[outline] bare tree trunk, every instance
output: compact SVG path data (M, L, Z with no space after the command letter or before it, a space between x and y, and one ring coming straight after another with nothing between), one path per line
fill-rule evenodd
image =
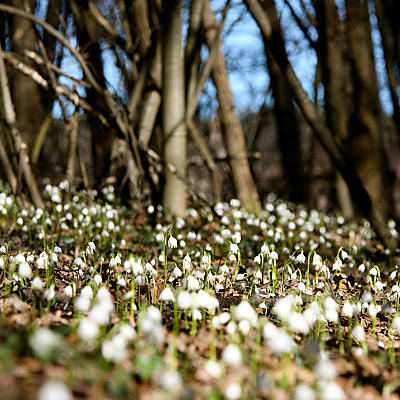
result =
M346 47L344 35L344 27L339 18L334 0L322 0L320 1L314 1L318 25L318 34L319 52L322 76L322 82L324 86L324 97L326 121L327 125L334 134L338 137L340 142L344 143L348 140L349 106L349 74L348 63L345 57L346 53ZM339 204L345 218L351 218L354 213L350 192L347 187L341 176L337 173L336 180L336 190Z
M100 87L106 89L105 77L104 76L102 58L99 40L98 26L89 11L89 4L90 0L79 1L73 0L70 5L74 14L77 31L77 36L79 44L86 54L89 62L90 69ZM89 114L89 122L92 133L92 154L93 158L94 176L97 184L101 184L109 172L110 159L112 142L115 135L112 129L106 128L98 119L95 115ZM96 89L92 88L87 88L86 93L88 102L94 109L98 110L107 115L107 113L103 98L100 97Z
M310 125L318 139L329 155L333 164L341 174L350 189L352 197L359 207L364 216L370 220L380 238L388 247L396 247L396 241L391 234L386 223L380 207L372 201L370 196L352 163L336 140L331 131L324 122L316 105L311 102L303 88L290 63L276 57L274 52L274 56L278 62L280 68L285 77L293 95L306 120ZM273 33L271 24L267 14L263 10L258 0L244 0L256 21L263 35L267 38L271 38Z
M46 110L42 100L42 92L39 86L29 77L15 70L10 73L10 82L14 105L17 118L17 127L21 135L21 139L28 146L28 153L32 149L35 138L45 117ZM37 40L36 33L32 22L23 17L12 16L12 50L21 57L25 61L24 50L36 51L35 45ZM36 1L32 0L13 0L12 5L18 8L25 9L24 5L30 9L33 13ZM30 61L26 61L28 65L32 65Z
M221 43L220 48L215 58L212 75L214 83L217 89L217 95L220 107L220 113L230 165L232 170L233 178L237 194L239 199L247 210L251 212L257 213L261 210L261 205L255 184L250 169L242 127L234 106L233 96L230 88L227 69ZM211 49L215 40L217 22L214 15L208 0L206 0L204 8L203 19L203 23L207 45Z
M269 15L276 34L271 37L271 40L265 40L265 48L269 73L274 101L274 111L278 132L278 141L281 152L281 155L286 178L286 185L290 200L296 202L305 202L308 191L306 185L303 169L302 154L300 138L300 131L295 109L289 88L284 77L281 73L279 67L272 54L271 47L274 47L275 51L279 53L279 57L287 59L287 56L283 40L277 11L275 5L274 0L266 0L264 3L264 10Z
M382 112L380 106L376 73L373 55L371 32L367 2L359 0L346 1L347 13L347 33L350 50L349 55L352 83L352 102L350 106L349 139L346 146L349 154L352 158L358 173L373 201L384 215L387 211L389 190L385 190L384 173L387 169L384 160L380 132L382 125Z
M187 140L186 136L185 111L184 62L182 52L181 0L172 0L167 3L163 4L163 39L162 60L163 68L162 72L163 96L162 116L164 136L164 163L174 166L179 175L186 177ZM184 182L178 178L177 174L173 173L169 168L165 168L165 176L166 180L163 195L163 204L171 210L176 215L184 216L186 212L186 187Z

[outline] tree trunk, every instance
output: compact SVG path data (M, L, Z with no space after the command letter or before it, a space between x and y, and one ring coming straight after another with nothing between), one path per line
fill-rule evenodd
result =
M319 52L321 67L321 76L324 87L324 96L326 123L329 128L342 144L347 141L349 134L348 130L349 116L349 72L348 63L345 58L346 52L346 47L344 35L344 27L339 18L334 0L323 0L314 2L318 24L318 36ZM351 218L354 213L350 193L343 179L337 173L336 180L336 189L338 201L343 214L345 218Z
M273 54L277 61L282 73L283 73L290 88L293 96L307 121L313 130L316 136L330 157L333 164L338 170L349 187L352 197L359 207L364 216L370 220L381 240L389 247L395 247L397 242L391 234L386 223L381 209L371 198L350 159L345 153L321 117L317 106L312 103L302 86L290 63L277 57L273 50ZM268 39L273 35L272 26L268 16L262 8L258 0L244 0L256 21L264 37Z
M349 58L351 74L352 90L350 109L349 134L346 149L351 157L358 173L373 201L383 214L387 213L389 191L385 190L384 173L387 169L384 163L384 159L380 133L380 129L382 125L382 114L380 106L373 52L368 7L367 3L360 0L346 1L347 15L346 25L350 51Z
M10 74L10 82L15 110L17 117L17 128L20 133L22 141L26 144L28 153L32 148L37 134L45 117L46 110L42 100L42 92L39 86L29 77L17 71L13 70ZM12 50L22 58L27 64L32 66L31 62L26 60L23 52L27 50L36 51L36 33L32 22L25 18L17 16L12 17ZM13 0L12 5L18 8L25 9L24 4L33 11L36 5L34 0Z
M79 44L89 63L90 69L100 87L106 88L101 51L99 41L98 27L89 11L89 0L79 1L74 0L70 4L74 14L77 31L77 36ZM92 133L92 141L93 173L97 184L101 185L109 172L112 141L115 136L113 130L105 127L95 115L89 115L89 123ZM96 110L100 110L102 114L107 115L107 110L103 103L103 100L94 88L89 88L85 90L88 103Z
M277 11L275 5L274 0L266 0L264 3L264 10L269 15L276 34L272 36L270 40L265 40L264 44L267 57L267 62L274 101L274 111L278 133L278 141L281 153L283 168L285 173L287 190L289 195L289 199L294 202L306 202L308 191L306 185L303 169L301 142L299 125L291 94L284 77L281 73L279 67L272 54L270 46L274 46L280 57L287 59L287 56L283 40Z
M217 90L217 95L220 108L220 115L230 164L232 171L235 188L239 199L244 207L250 212L258 213L261 209L261 205L255 184L250 169L242 127L238 116L235 110L233 96L230 88L227 70L221 42L221 45L214 62L212 77ZM206 0L203 15L203 25L205 32L205 37L208 47L211 49L215 40L217 25L216 20L208 0Z
M186 212L186 189L185 184L178 176L186 177L187 141L185 119L185 112L184 63L182 51L182 33L181 10L181 0L172 0L163 4L163 26L162 63L163 67L162 72L163 100L162 109L162 117L164 137L164 160L166 164L171 165L177 170L174 174L169 167L165 167L165 183L163 195L163 204L171 210L173 214L184 216Z

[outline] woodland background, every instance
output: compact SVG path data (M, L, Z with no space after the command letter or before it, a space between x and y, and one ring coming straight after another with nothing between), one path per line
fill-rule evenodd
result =
M40 188L44 177L57 182L65 178L69 185L100 189L112 182L126 202L162 204L178 215L184 215L188 202L193 198L211 204L236 196L248 210L257 213L266 194L272 191L282 198L324 210L339 207L346 218L366 216L387 245L395 243L384 221L389 217L399 220L399 156L400 110L398 93L400 73L400 5L397 1L271 0L220 1L142 0L91 1L59 0L11 0L0 3L0 148L1 174L21 200L43 206ZM268 74L268 85L262 93L243 83L243 96L264 98L259 108L237 109L231 88L231 74L255 77L261 68ZM264 47L255 51L254 46L223 47L239 23L255 22ZM306 86L301 72L293 67L299 58L314 73L312 85ZM117 87L110 84L110 62L112 75ZM67 68L72 57L75 68Z

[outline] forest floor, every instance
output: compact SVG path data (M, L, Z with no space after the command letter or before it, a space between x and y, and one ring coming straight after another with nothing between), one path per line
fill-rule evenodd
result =
M127 209L119 204L111 187L100 193L76 192L70 201L63 203L64 192L59 187L46 185L46 209L20 206L6 190L0 191L0 383L1 399L173 399L292 399L301 400L380 399L400 399L400 360L399 253L387 250L376 239L367 221L346 223L339 214L324 214L280 201L271 195L258 217L244 211L237 200L210 207L189 208L187 219L174 218L150 207L143 209ZM390 230L397 236L395 222L389 221Z

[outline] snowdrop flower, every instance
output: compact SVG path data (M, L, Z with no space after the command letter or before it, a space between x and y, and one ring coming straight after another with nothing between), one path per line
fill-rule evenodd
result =
M177 246L177 239L172 236L170 236L168 240L168 247L172 248L176 248Z
M3 244L0 248L0 254L6 254L7 251L5 246Z
M254 262L260 265L261 265L262 261L262 259L261 254L259 254L254 258Z
M341 313L344 317L345 316L349 318L352 318L353 314L353 305L350 303L346 301L343 305Z
M316 253L314 253L312 263L314 266L319 268L322 267L322 260L321 256Z
M48 301L50 301L54 299L55 295L55 289L54 285L52 285L47 289L45 290L44 294L44 298Z
M240 232L236 232L232 235L232 239L233 243L238 244L241 242L241 234Z
M90 299L94 298L93 297L93 290L91 286L85 286L81 291L81 296Z
M340 273L342 266L342 262L338 257L334 263L332 267L333 272L334 271L339 271Z
M295 312L291 314L288 323L289 321L289 326L292 331L297 333L308 334L309 332L309 325L305 317L301 314L297 312Z
M229 273L229 267L225 264L221 266L220 269L221 274L226 275L230 274Z
M242 392L242 391L241 387L239 383L231 383L226 387L225 392L225 397L229 400L236 400L240 399Z
M302 251L300 254L298 254L295 260L296 262L301 264L305 263L306 259L305 255L304 255Z
M44 327L41 327L33 333L29 340L30 345L35 355L39 358L45 360L51 358L54 354L61 343L61 337L49 329Z
M266 255L270 252L269 251L268 246L264 243L261 247L261 254Z
M37 291L42 291L43 289L43 283L40 277L37 276L32 280L31 285L32 290Z
M364 264L360 264L358 268L358 269L360 272L364 272L365 270L365 265Z
M105 359L111 361L115 363L121 363L127 359L127 353L126 344L124 339L121 335L117 334L110 340L103 342L102 347L102 354Z
M86 248L86 255L90 256L93 255L96 249L96 246L93 241L89 242Z
M76 298L75 305L75 309L79 312L80 312L84 313L88 311L91 305L91 299L86 296L82 296L82 294Z
M68 297L72 297L73 295L73 289L71 285L69 285L65 287L63 293L64 291L64 294Z
M161 293L159 297L160 302L161 301L168 302L170 301L173 302L175 301L175 297L170 287L166 287Z
M364 328L360 325L356 325L352 330L351 335L353 339L354 340L359 343L365 341L365 333Z
M378 271L376 267L372 267L374 268L371 268L369 272L370 276L376 277L378 275Z
M219 322L223 325L227 324L230 320L231 316L230 313L226 312L221 313L218 317L219 319Z
M19 265L24 263L26 262L25 257L23 254L19 253L13 260L15 263Z
M295 305L295 299L293 295L289 295L285 297L278 300L275 304L272 310L281 320L287 322L289 319Z
M136 331L133 327L126 323L125 323L121 325L119 334L120 334L123 339L127 342L129 342L135 339L137 335Z
M159 379L160 386L164 389L170 392L177 392L180 390L182 383L182 379L179 373L179 372L174 369L167 369L161 373L161 375Z
M177 278L181 277L182 275L182 271L178 268L180 267L175 267L172 273L173 273L174 277Z
M190 275L187 279L187 290L192 291L198 291L200 288L200 284L199 280Z
M237 244L235 243L231 243L230 246L230 252L234 254L238 254L239 250L239 248Z
M40 389L38 395L38 400L55 400L53 399L62 400L73 400L73 396L65 384L59 381L52 380L45 383Z
M394 280L395 279L397 275L397 271L395 270L391 272L390 276L390 280Z
M185 291L180 291L177 297L177 301L178 307L183 309L185 310L190 308L192 304L192 297L189 292Z
M183 269L184 271L191 270L191 257L189 255L185 255L185 256L183 260Z
M289 353L293 351L295 347L295 344L293 340L289 335L286 330L278 328L271 323L267 323L263 329L263 334L267 341L268 346L273 353L279 355L285 353Z
M375 285L375 289L378 291L382 291L383 290L385 286L382 282L378 280Z
M400 332L400 316L398 315L395 317L394 318L392 322L392 328L395 332L399 334Z
M300 384L295 387L294 400L314 400L315 398L315 393L313 389L310 385L303 383Z
M235 318L239 321L244 320L248 320L254 327L257 323L258 319L257 314L253 307L252 307L248 301L243 301L236 307L235 312Z
M241 365L242 361L242 354L239 348L236 344L232 343L229 343L225 348L222 353L222 358L224 362L228 365Z
M91 342L98 336L99 332L99 327L96 322L89 318L86 318L82 320L81 321L78 328L78 334L82 340L87 342Z
M219 362L212 360L208 360L205 364L205 370L215 379L217 379L221 377L222 373L222 368Z
M93 277L93 281L94 281L96 285L100 285L102 282L102 277L98 274L97 274Z
M325 385L322 386L320 396L321 400L345 400L346 396L341 387L334 382L330 382Z
M322 353L319 361L315 367L314 371L319 378L325 380L334 380L337 376L337 370L335 365L328 357L325 353Z

